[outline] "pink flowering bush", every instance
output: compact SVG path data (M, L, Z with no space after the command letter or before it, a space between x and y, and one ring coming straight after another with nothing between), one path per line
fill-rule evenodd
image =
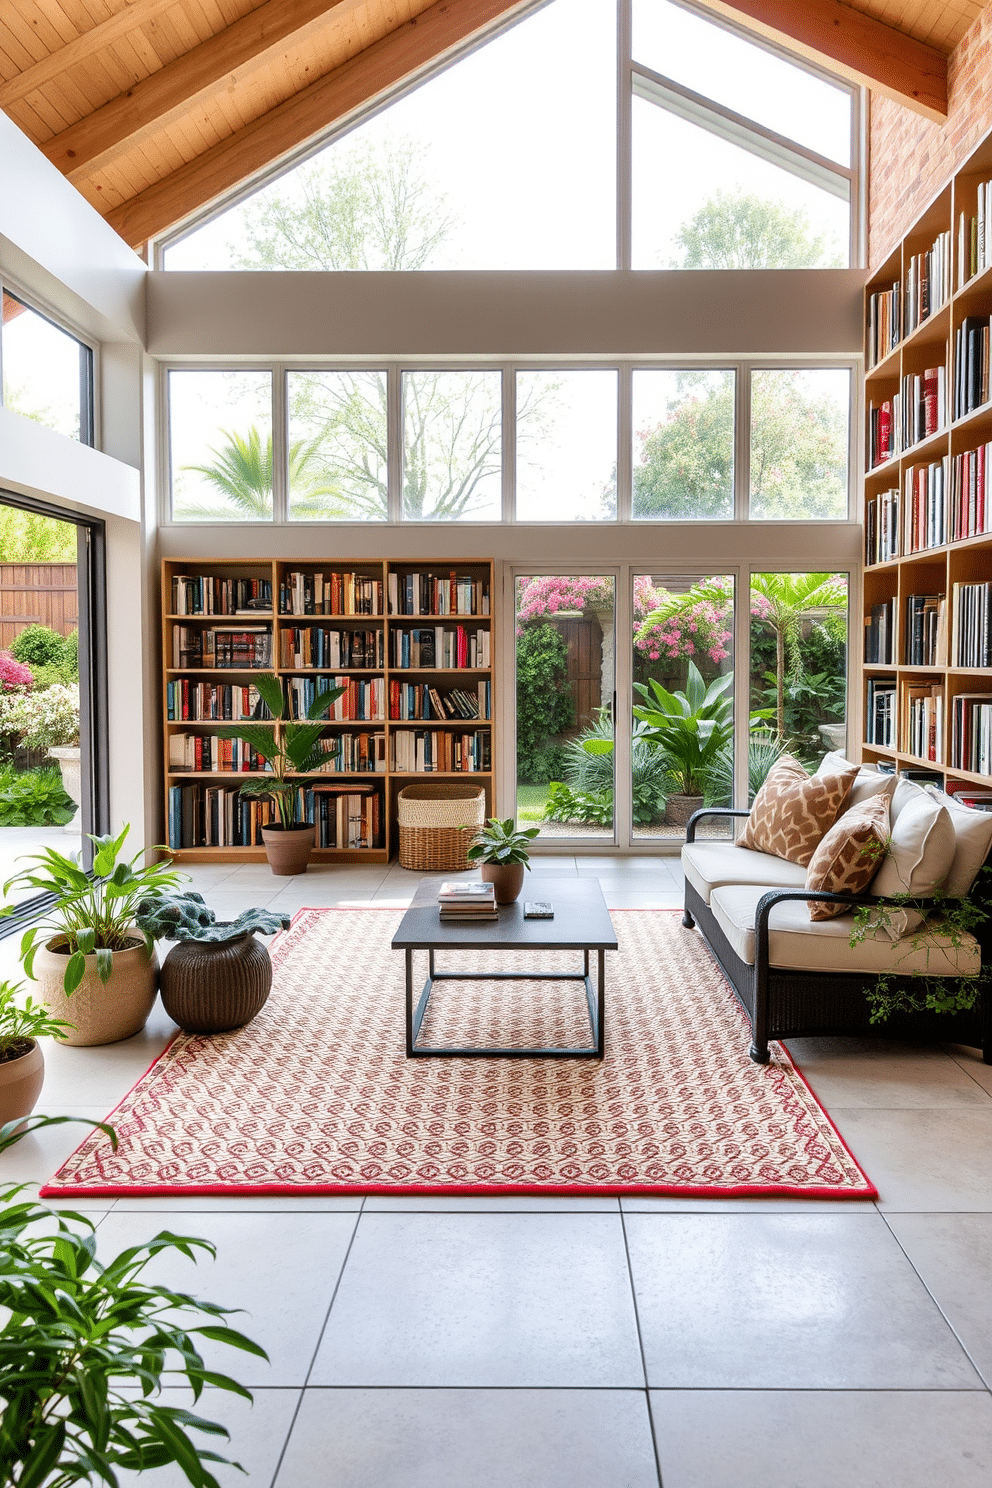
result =
M698 662L708 660L716 666L730 655L729 645L732 635L732 588L728 582L717 579L704 586L696 593L691 589L683 596L671 596L666 591L647 588L644 597L645 612L638 614L637 596L635 591L635 624L634 647L650 661L668 660L677 661L687 657Z
M5 693L18 692L33 685L34 678L29 668L15 660L8 651L0 651L0 692Z
M537 576L530 580L519 595L518 616L518 628L530 621L552 617L563 611L581 611L588 607L612 605L612 581L607 578L590 576L580 577L561 575Z

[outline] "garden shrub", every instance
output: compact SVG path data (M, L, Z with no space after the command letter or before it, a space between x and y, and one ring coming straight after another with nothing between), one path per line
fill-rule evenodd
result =
M592 752L585 747L586 741L613 743L613 728L609 710L601 709L595 722L566 746L565 780L573 790L581 792L609 792L611 799L614 787L614 755L612 749L607 752ZM664 812L667 774L663 752L643 739L644 725L638 722L634 725L632 737L632 785L634 822L638 825L646 825L657 820Z
M46 625L35 624L27 627L16 637L10 648L12 656L18 661L30 666L58 665L63 664L66 658L66 640Z
M60 770L56 764L19 772L10 763L0 766L0 827L66 825L76 813L77 805L64 790Z
M563 782L551 782L544 817L546 821L589 823L609 827L613 822L613 790L605 790L585 792L572 790Z
M0 733L19 735L19 742L25 749L79 746L79 698L78 687L56 685L39 692L17 693L0 698Z
M29 668L16 660L8 652L0 652L0 693L15 693L31 686L34 680L32 672Z
M567 683L567 645L559 631L550 624L533 624L525 627L517 639L517 766L519 780L544 784L548 777L533 773L541 767L540 755L546 750L549 739L560 734L572 724L574 714L571 691Z

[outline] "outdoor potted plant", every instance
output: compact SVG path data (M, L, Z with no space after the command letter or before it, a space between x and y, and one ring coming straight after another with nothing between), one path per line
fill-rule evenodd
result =
M240 788L241 795L271 798L278 821L261 829L269 865L274 875L285 876L305 872L314 843L315 827L297 817L297 792L336 753L336 746L329 750L322 738L325 715L345 689L334 685L317 693L303 721L285 718L286 701L280 679L275 674L261 674L253 682L272 719L272 724L247 722L218 729L219 737L243 740L268 764L270 770L263 776L244 781Z
M56 685L35 691L14 693L4 698L0 710L3 731L17 734L21 745L28 749L46 749L50 758L56 760L60 768L65 792L78 807L81 799L79 690L76 684ZM66 825L66 831L75 831L71 820Z
M61 1036L71 1026L52 1017L46 1009L33 1002L30 997L22 997L23 987L5 980L0 983L0 1126L30 1115L40 1093L44 1079L44 1057L38 1039L43 1036Z
M258 1013L268 997L272 981L272 966L267 947L255 940L255 933L271 935L290 926L290 918L255 908L248 909L231 922L219 922L198 893L189 891L178 894L155 896L137 907L135 922L140 930L154 939L175 940L160 969L160 994L167 1013L185 1031L198 1034L225 1032L245 1025Z
M496 903L507 904L517 900L523 885L525 871L529 869L529 842L540 833L538 827L515 830L513 818L502 821L491 817L481 828L469 829L475 833L472 845L467 850L468 861L479 863L482 880L494 883Z
M634 684L648 706L634 705L632 714L645 725L641 738L663 752L671 788L667 796L665 821L669 824L684 827L692 814L703 806L705 790L722 754L733 738L733 704L728 692L733 686L733 675L729 673L718 677L707 687L697 667L689 660L685 690L670 693L651 677L647 684Z
M52 1016L73 1025L60 1039L71 1045L105 1044L128 1038L144 1026L156 997L158 968L153 941L134 925L137 904L179 885L182 876L166 864L144 863L140 852L130 861L119 859L129 828L126 824L117 837L89 835L95 849L91 876L77 862L48 848L26 861L35 865L22 870L4 885L5 895L15 886L52 896L52 901L21 939L21 956L26 974L37 981L41 1002ZM0 916L14 913L17 906L7 906Z

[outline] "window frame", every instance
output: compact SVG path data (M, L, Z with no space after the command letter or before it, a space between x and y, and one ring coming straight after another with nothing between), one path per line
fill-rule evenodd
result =
M80 433L77 443L90 448L98 448L97 431L100 426L98 401L100 381L99 344L61 313L56 311L39 297L20 288L19 283L0 270L0 302L5 294L77 343L80 352L79 403ZM3 399L3 329L0 323L0 407L5 407ZM70 435L60 435L65 438L74 438Z

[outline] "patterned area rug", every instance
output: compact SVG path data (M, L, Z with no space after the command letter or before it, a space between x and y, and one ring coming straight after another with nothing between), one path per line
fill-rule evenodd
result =
M697 932L686 931L675 913L634 910L613 913L621 950L606 957L606 1059L406 1059L402 954L390 950L397 910L304 910L273 947L274 990L260 1015L244 1029L210 1037L179 1034L111 1116L120 1144L115 1154L101 1132L88 1138L41 1193L48 1196L343 1193L761 1195L870 1198L876 1194L789 1057L778 1045L766 1067L749 1060L747 1024ZM420 1043L582 1044L589 1036L581 983L443 983L434 991ZM579 953L533 953L526 968L494 953L464 952L458 969L576 969Z

